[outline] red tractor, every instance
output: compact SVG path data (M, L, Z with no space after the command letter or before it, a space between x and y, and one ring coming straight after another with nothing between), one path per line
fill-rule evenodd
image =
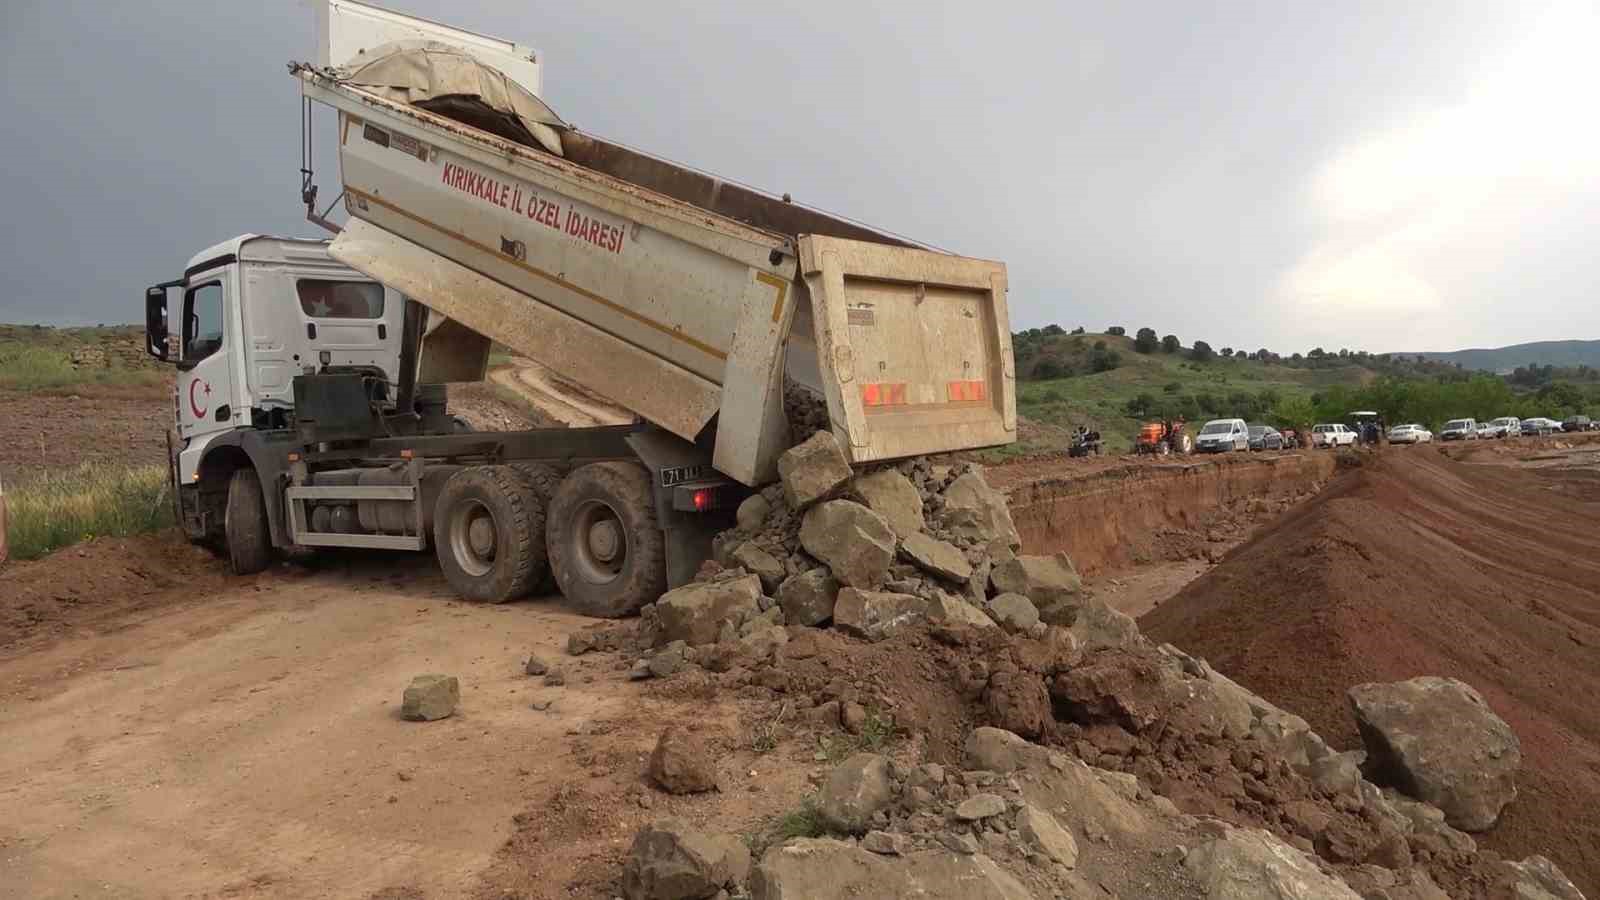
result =
M1174 452L1188 454L1193 451L1193 438L1186 430L1184 421L1180 419L1176 421L1151 422L1143 425L1135 443L1134 449L1137 454L1151 454L1164 456Z

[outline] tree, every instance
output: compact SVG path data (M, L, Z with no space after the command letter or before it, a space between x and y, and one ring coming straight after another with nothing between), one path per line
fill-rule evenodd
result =
M1183 386L1180 382L1174 381L1164 385L1163 392L1169 395L1176 395L1182 391Z
M1051 324L1046 326L1042 330L1042 334L1046 336L1060 336L1066 332L1058 324Z
M1070 373L1054 358L1046 358L1039 361L1033 368L1033 377L1038 380L1047 380L1062 377Z
M1273 356L1269 350L1263 347L1257 350L1253 358L1265 363L1271 360Z
M1232 358L1235 353L1234 349L1230 347L1223 347L1219 352L1222 357L1227 358Z
M1196 361L1203 362L1207 362L1215 358L1215 353L1209 344L1204 341L1196 341L1193 346L1192 351L1192 356Z
M1293 429L1303 434L1313 425L1316 414L1315 408L1309 400L1300 396L1286 396L1279 400L1272 409L1269 415L1276 427Z
M1177 336L1169 334L1161 338L1162 350L1166 353L1170 354L1175 353L1181 348L1181 344Z
M1324 349L1320 347L1313 348L1307 355L1308 359L1319 360L1326 356Z
M1075 335L1080 335L1085 334L1085 328L1081 326L1073 328L1070 334Z
M1105 351L1107 348L1107 343L1103 340L1098 340L1094 342L1093 349L1096 351Z
M1147 392L1142 392L1126 402L1124 409L1128 415L1137 418L1145 418L1151 415L1157 404L1156 398Z
M1096 373L1108 371L1120 367L1122 360L1120 353L1114 350L1107 350L1102 347L1097 349L1089 356L1089 364L1092 371Z
M1148 354L1154 352L1159 345L1156 333L1153 328L1145 327L1139 329L1136 335L1134 347L1137 352Z
M1124 336L1126 332L1125 328L1121 326L1111 326L1106 329L1106 334L1114 336Z

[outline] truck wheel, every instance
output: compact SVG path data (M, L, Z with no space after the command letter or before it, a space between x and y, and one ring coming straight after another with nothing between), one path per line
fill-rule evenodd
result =
M563 594L584 615L614 619L634 612L667 590L665 539L657 523L650 474L640 466L623 461L584 465L570 474L556 491L549 509L547 541L552 569Z
M518 474L539 502L541 509L549 511L551 501L562 480L561 474L554 466L543 463L525 463L510 463L510 468ZM533 586L532 593L539 596L547 596L559 593L559 586L549 565L545 565Z
M231 571L239 575L258 573L267 568L272 558L271 536L259 477L253 468L247 466L234 470L229 482L224 520L225 543Z
M439 494L434 514L433 536L436 555L447 581L460 596L470 599L498 604L526 595L545 568L543 507L516 472L505 466L482 466L464 469L451 476Z

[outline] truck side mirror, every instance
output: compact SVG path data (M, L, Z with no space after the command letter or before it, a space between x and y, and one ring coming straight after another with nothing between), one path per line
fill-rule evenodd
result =
M145 299L147 352L155 358L163 362L169 361L169 347L168 342L169 332L167 310L167 289L164 285L147 288Z

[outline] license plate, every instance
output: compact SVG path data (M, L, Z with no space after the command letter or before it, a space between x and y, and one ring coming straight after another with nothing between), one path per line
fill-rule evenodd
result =
M701 479L712 471L711 466L704 464L664 468L660 470L661 486L670 487Z

